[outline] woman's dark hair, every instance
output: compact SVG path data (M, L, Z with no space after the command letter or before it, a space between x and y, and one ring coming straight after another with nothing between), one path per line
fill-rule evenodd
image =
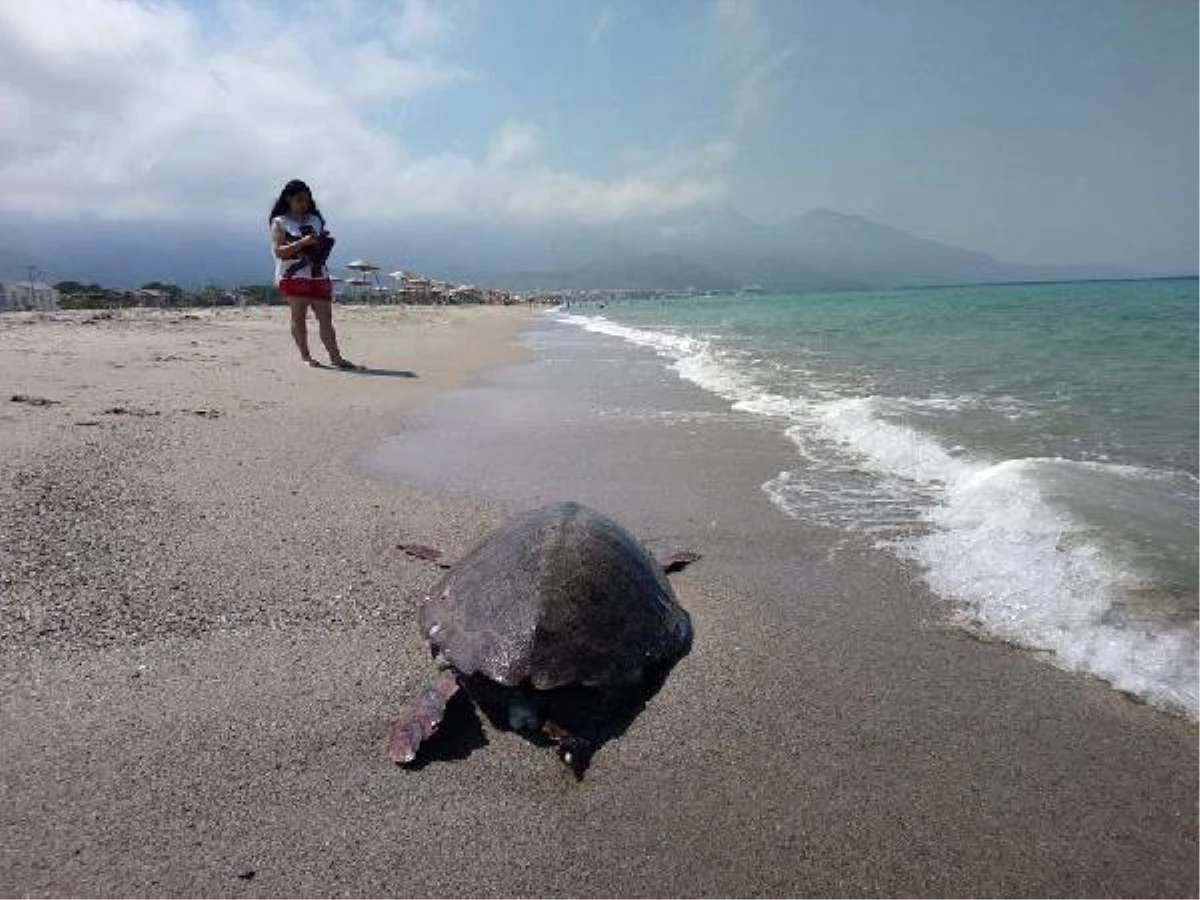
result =
M309 194L311 213L319 218L324 226L325 221L307 184L299 179L293 179L286 184L274 204L268 219L269 223L279 216L288 212L290 208L289 202L292 197L301 193Z

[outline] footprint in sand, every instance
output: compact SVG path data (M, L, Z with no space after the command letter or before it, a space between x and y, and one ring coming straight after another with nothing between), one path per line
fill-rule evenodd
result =
M138 417L151 417L161 415L158 411L140 409L136 408L120 406L119 405L104 409L101 414L108 415L128 415Z
M15 394L10 397L11 402L22 403L32 406L43 407L59 404L62 401L22 394Z

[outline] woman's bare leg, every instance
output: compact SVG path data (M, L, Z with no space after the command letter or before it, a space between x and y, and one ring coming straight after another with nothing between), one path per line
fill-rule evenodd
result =
M310 301L306 298L300 297L287 297L290 309L291 327L291 333L303 360L312 361L308 343L306 320Z
M330 356L330 360L336 366L343 361L338 347L336 334L332 320L332 302L328 300L313 299L311 303L315 316L318 322L320 338Z

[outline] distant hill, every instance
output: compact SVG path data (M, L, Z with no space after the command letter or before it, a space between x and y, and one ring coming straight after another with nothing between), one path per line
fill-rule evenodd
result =
M833 271L853 271L856 277L870 285L887 286L988 281L1010 278L1015 274L1012 265L1001 262L986 254L923 239L910 233L860 217L821 209L804 214L781 224L774 230L777 240L792 252Z
M710 209L607 228L597 226L519 227L490 230L477 226L439 227L441 238L411 233L403 245L414 259L444 257L449 247L457 247L458 259L446 262L447 271L469 273L470 279L515 289L623 287L693 288L719 291L753 283L774 290L836 290L998 282L1146 277L1157 273L1103 265L1035 266L1001 261L987 254L934 241L861 217L818 209L772 227L760 225L731 210Z
M911 233L860 217L819 208L790 220L774 229L778 240L793 252L830 271L853 272L857 279L878 287L980 283L1006 281L1137 277L1146 273L1124 268L1093 264L1072 267L1034 266L1002 261L987 254L921 238Z
M13 279L23 279L27 277L27 266L38 266L38 261L32 253L23 249L0 249L0 279L8 280Z
M1033 266L999 260L987 254L934 241L858 216L819 208L772 227L758 224L730 209L708 209L609 226L569 224L534 225L431 221L331 223L338 242L332 261L335 267L355 257L370 257L387 270L409 269L449 279L521 290L560 288L644 288L726 290L753 283L772 290L835 290L997 282L1145 277L1161 274L1103 265ZM269 282L272 267L264 224L253 219L216 231L191 225L78 222L61 224L9 221L8 250L0 252L0 277L18 277L30 263L48 271L52 280L77 279L118 287L159 280L188 285Z

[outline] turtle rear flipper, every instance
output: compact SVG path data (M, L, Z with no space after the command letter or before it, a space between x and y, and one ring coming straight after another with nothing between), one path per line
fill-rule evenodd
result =
M448 701L461 689L455 673L443 670L429 686L419 703L400 718L393 727L389 743L389 756L395 763L406 764L415 760L420 745L436 733L443 719Z
M556 746L560 758L571 770L576 780L581 781L596 749L591 742L572 733L553 720L547 720L542 724L541 733Z

